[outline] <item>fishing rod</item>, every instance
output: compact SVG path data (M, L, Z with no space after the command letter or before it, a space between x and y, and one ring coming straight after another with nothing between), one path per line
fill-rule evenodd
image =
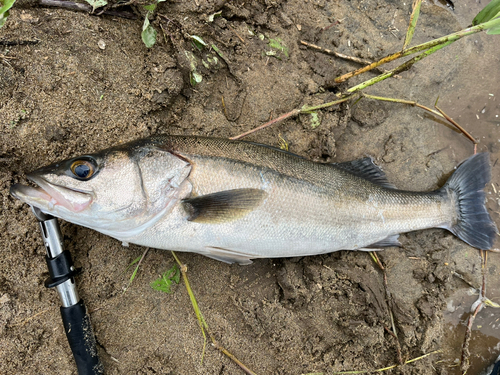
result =
M83 300L78 295L74 278L77 272L73 265L69 251L64 250L62 236L57 218L44 213L36 207L31 207L39 223L44 244L47 253L46 260L50 276L45 282L45 288L56 288L62 303L60 308L64 329L75 360L79 375L101 375L105 372L103 366L98 356L95 337L92 328L89 315Z

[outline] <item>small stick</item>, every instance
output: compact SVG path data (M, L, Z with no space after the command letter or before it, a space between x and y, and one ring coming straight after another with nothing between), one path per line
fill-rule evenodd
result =
M34 45L39 43L41 41L37 40L20 40L16 41L0 40L0 45L7 46L27 45ZM2 54L3 58L10 58L3 55Z
M376 96L363 93L361 95L367 98L372 99L383 101L394 102L398 103L407 104L418 107L443 118L447 118L444 115L439 112L431 109L416 102L402 99L389 98L385 97Z
M371 256L374 261L379 267L382 271L386 270L380 261L376 252L372 251L371 251L369 252Z
M35 314L30 317L29 317L18 323L14 323L9 325L9 327L13 327L22 325L26 324L26 323L40 315L41 315L50 310L52 309L48 308Z
M335 79L335 82L340 83L356 75L363 73L381 65L397 59L403 57L410 55L414 53L424 51L437 46L445 46L463 37L494 27L498 25L498 18L472 27L470 27L459 31L421 44L407 49L403 51L400 51L385 57L378 61L357 70L345 74Z
M398 103L407 104L418 107L427 111L433 114L441 117L445 119L453 125L469 139L473 142L474 146L474 155L477 151L477 141L462 127L439 108L435 105L437 111L433 110L414 101L410 101L401 99L390 98L377 96L361 93L361 96L372 99L383 101L394 102Z
M72 2L68 1L54 0L39 0L39 4L43 6L57 7L62 8L73 10L86 12L91 13L93 12L93 7L89 5L85 4ZM137 16L134 14L129 12L112 10L105 10L102 14L130 19L137 19Z
M481 261L482 283L478 299L475 303L479 302L475 308L473 313L469 317L462 347L460 370L462 373L462 375L465 375L470 366L470 353L469 346L472 333L472 326L474 322L477 315L485 305L485 301L490 301L485 297L486 289L486 273L487 255L487 251L479 250L481 255Z
M233 26L229 25L230 29L233 31L243 44L246 44L245 40L239 35Z
M228 118L228 116L224 100L224 98L225 97L221 96L221 99L224 112L226 118Z
M400 345L398 339L398 338L395 333L388 328L389 327L384 326L384 329L392 336L393 336L397 344L396 347L398 358L399 364L401 364L402 365L404 363L402 358Z
M469 317L463 344L462 349L461 361L460 370L463 375L465 375L470 366L469 358L470 356L469 346L472 330L472 326L474 321L477 314L482 308L482 304L480 303Z
M369 65L371 62L367 60L356 57L350 56L327 49L305 41L301 40L300 43L310 48L318 50L326 53L343 59L361 64ZM377 68L376 70L381 73L383 72L381 70Z
M326 31L332 27L338 24L340 24L341 21L344 20L344 19L340 20L337 20L329 25L321 29L321 33L322 32Z
M442 115L445 118L459 130L470 140L473 142L474 146L474 154L476 154L477 150L477 143L478 143L475 138L474 138L462 127L451 118L447 115L439 108L438 108L436 104L435 107Z
M415 63L419 61L440 49L441 49L452 43L454 41L450 41L443 43L439 44L414 57L397 67L378 76L366 81L347 90L347 92L352 93L356 92L372 85L395 75L401 73L410 69ZM340 78L335 79L335 83L344 82ZM370 70L377 66L372 64L371 68L366 70ZM361 70L356 72L362 73Z
M187 266L180 261L175 252L171 251L174 258L179 266L183 279L184 283L192 304L194 310L196 315L205 340L202 358L203 358L205 350L206 342L206 332L210 338L213 346L224 354L234 362L248 375L257 375L247 367L239 360L232 354L222 346L217 341L210 331L208 325L203 316L200 310L197 302L187 277Z
M229 138L231 140L236 140L258 131L270 126L276 123L284 120L288 118L293 117L301 113L301 110L297 109L293 110L274 119L258 127L248 131L236 136Z
M377 264L383 273L384 288L386 294L386 298L389 310L389 317L391 322L392 330L391 332L387 327L383 326L396 340L396 348L399 364L402 365L404 364L401 354L401 347L398 338L394 320L394 316L392 312L393 308L393 301L392 296L389 290L387 278L386 268L385 268L375 252L371 250L370 254L375 263Z
M394 365L383 368L371 370L351 371L335 372L331 374L335 375L354 374L360 374L374 372L381 372L389 370L397 367L400 365ZM425 358L429 356L435 354L443 352L440 348L439 350L434 351L412 359L405 361L403 365L405 365ZM323 375L325 373L319 373Z
M229 138L231 140L236 140L270 126L271 125L302 113L308 113L320 109L330 107L337 104L347 101L357 96L359 94L351 94L343 97L343 98L330 102L319 105L308 107L304 106L300 109L295 109L272 120L258 127L236 136Z

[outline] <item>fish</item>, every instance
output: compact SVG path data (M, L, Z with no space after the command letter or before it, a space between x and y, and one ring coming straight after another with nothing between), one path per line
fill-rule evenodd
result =
M445 228L472 247L485 250L491 249L498 231L485 206L484 188L492 176L488 153L475 154L462 163L440 189L428 192L418 192L399 190L389 183L385 174L370 157L343 163L318 163L275 147L250 142L198 136L157 135L55 163L30 172L26 178L37 186L17 184L10 186L11 195L45 213L97 231L120 241L160 249L197 253L228 263L250 264L252 259L295 257L329 253L341 250L379 250L389 246L400 246L398 234L430 228Z

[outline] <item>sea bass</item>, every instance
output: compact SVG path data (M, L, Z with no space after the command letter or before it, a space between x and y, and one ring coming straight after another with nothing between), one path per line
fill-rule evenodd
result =
M442 188L431 192L417 192L398 190L388 182L383 172L368 158L345 163L329 164L316 163L273 147L247 142L205 137L160 135L120 145L97 153L76 157L41 168L26 177L40 187L13 185L10 191L13 196L54 216L95 230L124 242L162 249L197 253L226 262L249 263L256 258L293 257L328 253L340 250L367 250L399 245L397 238L400 233L430 228L445 228L473 247L491 250L497 230L486 209L484 188L491 175L488 154L476 154L462 163Z

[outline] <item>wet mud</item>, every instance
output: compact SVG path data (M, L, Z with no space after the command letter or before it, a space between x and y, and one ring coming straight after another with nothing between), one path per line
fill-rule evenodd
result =
M0 374L76 374L76 370L62 325L57 294L42 285L48 276L38 226L29 208L8 195L11 184L25 181L25 174L41 165L149 135L164 133L232 137L298 107L334 100L336 93L374 76L371 72L339 85L333 79L360 66L302 45L301 40L348 55L374 60L401 49L412 2L378 1L228 1L161 2L157 11L165 16L151 20L158 33L156 46L148 50L141 41L142 21L109 16L95 16L54 8L34 8L22 3L14 7L0 35L2 41L33 41L37 43L0 47L0 194L3 206L0 215ZM481 260L478 252L443 230L427 230L400 236L403 248L391 248L378 253L386 269L388 289L393 299L387 298L383 274L367 252L341 252L304 258L257 260L249 266L229 265L194 254L178 254L188 268L188 276L202 312L217 340L257 374L301 374L384 368L404 361L441 349L438 353L391 371L396 374L456 374L465 320L481 281ZM183 284L174 286L172 295L154 291L149 284L175 263L169 252L150 249L132 285L125 291L131 271L125 268L145 250L135 245L125 248L117 241L88 229L61 221L65 244L82 271L75 280L89 310L101 357L108 374L239 374L242 370L209 344L202 362L203 338ZM398 188L424 191L441 187L456 165L474 152L470 141L437 118L412 107L363 99L355 105L351 102L319 112L318 121L306 115L287 120L246 138L278 147L284 139L292 152L320 162L353 160L370 154ZM368 94L414 100L431 107L439 95L439 106L480 140L477 150L491 152L493 183L487 186L488 207L495 222L500 225L500 105L498 36L474 35L439 51L398 76L367 89ZM465 28L486 2L454 2L455 11L440 2L424 2L413 45ZM471 375L499 355L500 326L497 309L485 308L478 316L471 341ZM489 254L487 270L489 298L499 303L500 262L496 254ZM192 34L210 45L201 50L193 45ZM193 56L198 75L193 77ZM388 332L395 326L397 338Z

